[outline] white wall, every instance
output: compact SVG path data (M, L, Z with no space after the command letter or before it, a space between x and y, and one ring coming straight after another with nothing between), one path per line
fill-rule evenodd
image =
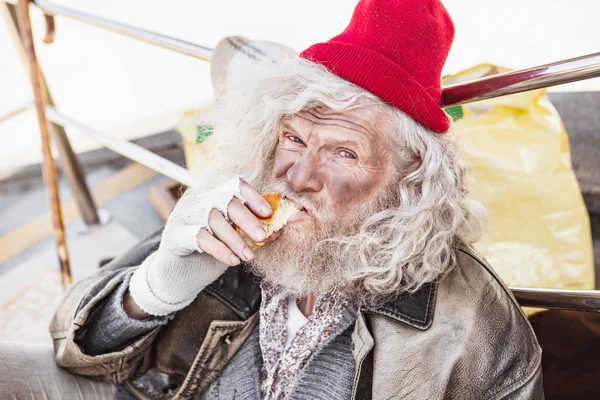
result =
M207 63L160 49L67 19L57 18L57 36L53 45L42 44L43 25L40 13L34 12L38 53L56 101L62 111L93 127L128 138L160 131L174 125L181 110L195 106L210 99L211 91ZM233 34L280 41L300 51L314 42L325 40L341 31L348 22L355 4L354 0L305 0L301 1L269 0L169 0L53 0L58 3L211 47L222 37ZM456 24L456 37L444 73L452 73L478 63L490 62L513 68L522 68L600 51L600 25L597 20L600 3L596 0L547 1L537 0L443 0ZM39 160L37 129L34 114L28 113L0 125L0 173L10 166ZM27 79L4 27L0 23L0 116L31 97ZM552 90L600 90L600 80L596 79L557 87ZM95 145L72 133L72 140L77 150L88 149Z

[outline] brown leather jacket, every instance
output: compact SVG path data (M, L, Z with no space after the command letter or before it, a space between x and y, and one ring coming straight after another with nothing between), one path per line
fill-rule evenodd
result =
M541 351L530 325L513 296L485 261L470 248L459 241L455 248L459 264L441 282L426 285L413 295L403 294L379 309L359 310L354 330L352 349L356 364L353 399L543 399L541 367ZM123 276L157 248L161 236L156 234L104 268L97 274L72 286L58 309L50 327L58 365L78 374L121 383L140 398L149 399L188 398L206 389L242 345L258 322L257 310L260 303L260 291L256 278L232 267L218 280L204 290L191 305L176 314L175 318L166 325L155 329L120 351L92 356L83 353L75 339L79 329L84 329L87 318L101 302L122 280Z

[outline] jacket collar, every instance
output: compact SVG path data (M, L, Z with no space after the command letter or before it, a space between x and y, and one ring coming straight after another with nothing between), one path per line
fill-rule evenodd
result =
M205 289L207 293L215 297L220 300L228 306L241 318L245 320L249 318L258 311L261 300L260 278L244 271L244 269L239 267L230 267L214 282Z
M404 324L420 330L427 330L432 324L435 307L437 288L437 282L432 282L424 285L413 293L401 292L378 308L372 309L362 309L366 313L383 315ZM207 288L207 292L211 294L230 306L241 318L246 319L259 310L261 293L259 277L244 272L242 268L231 267L221 277Z
M432 324L435 307L437 290L437 282L432 282L421 286L418 290L413 293L402 292L388 301L378 308L374 309L367 309L363 312L374 314L379 314L393 319L407 325L420 330L427 330Z

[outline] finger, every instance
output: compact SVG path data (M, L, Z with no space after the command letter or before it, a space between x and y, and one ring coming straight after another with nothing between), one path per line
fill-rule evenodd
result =
M247 183L242 180L241 183L240 192L242 196L246 201L246 206L256 215L265 218L271 216L273 211L270 205L263 196Z
M202 229L197 236L197 243L199 248L206 253L209 254L219 261L229 266L234 266L240 264L240 259L223 243L217 239L205 229Z
M222 242L238 257L247 261L251 260L254 256L254 254L242 237L234 229L221 213L214 209L209 215L209 225L215 237Z
M266 233L262 227L257 217L238 199L234 198L230 203L228 207L228 213L229 219L249 236L257 242L263 242L266 238Z

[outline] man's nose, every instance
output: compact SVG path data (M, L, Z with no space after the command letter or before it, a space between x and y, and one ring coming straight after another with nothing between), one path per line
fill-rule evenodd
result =
M286 176L291 187L291 188L297 192L317 192L321 190L323 184L322 183L320 170L321 166L319 161L315 155L305 151L294 163L288 170Z

